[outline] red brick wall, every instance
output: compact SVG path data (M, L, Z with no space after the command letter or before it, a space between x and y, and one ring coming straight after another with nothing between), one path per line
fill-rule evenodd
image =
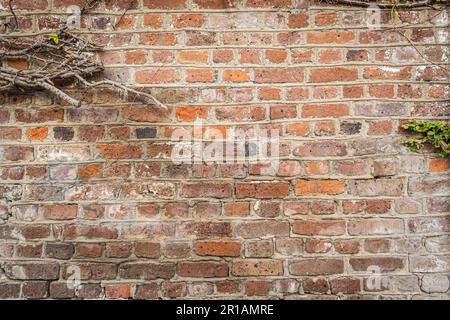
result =
M87 102L80 108L72 108L42 92L0 96L0 298L168 298L189 297L354 298L415 298L448 297L450 263L449 162L428 151L420 154L412 153L400 144L404 137L399 125L411 119L449 119L449 72L436 65L448 65L448 13L422 9L399 11L399 17L392 18L388 9L381 13L382 30L368 30L364 9L291 0L137 0L115 29L111 29L128 6L127 0L113 0L99 6L83 17L81 34L106 47L101 56L108 77L149 90L168 107L168 111L128 100L107 90L71 90L73 94ZM281 130L280 164L276 171L265 163L174 164L171 158L171 134L177 127L191 131L196 118L204 119L206 127L225 132L230 128L270 128ZM84 1L55 0L14 1L22 32L49 31L67 18L66 7L72 4L83 5ZM80 275L82 287L67 286Z

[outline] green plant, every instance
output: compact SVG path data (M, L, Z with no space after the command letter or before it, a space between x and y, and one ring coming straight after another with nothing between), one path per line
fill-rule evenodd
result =
M422 136L414 137L404 142L410 150L415 152L423 148L425 144L429 144L438 149L440 149L439 154L442 157L450 157L450 124L441 122L419 121L414 122L403 125L403 128L411 132L416 133L420 133Z

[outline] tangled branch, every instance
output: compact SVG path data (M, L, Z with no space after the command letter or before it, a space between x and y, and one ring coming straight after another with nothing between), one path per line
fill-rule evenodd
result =
M88 87L93 87L105 85L118 89L126 95L131 94L156 104L161 107L166 107L151 95L135 90L124 85L108 79L98 82L89 82L87 79L103 71L103 66L97 61L96 54L101 48L61 29L59 33L47 38L42 36L27 38L14 38L0 37L0 60L25 60L33 67L28 70L19 70L4 67L0 68L0 92L15 89L23 90L38 89L44 89L74 106L80 106L82 102L73 98L59 88L57 84L79 82Z

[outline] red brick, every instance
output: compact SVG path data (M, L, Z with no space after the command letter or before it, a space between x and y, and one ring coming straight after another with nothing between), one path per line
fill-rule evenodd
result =
M46 219L51 220L70 220L76 218L77 214L77 205L61 205L55 204L53 205L45 205L42 210L43 217Z
M245 70L241 70L235 69L237 70L224 70L223 73L223 80L227 82L246 82L250 80L249 72Z
M197 68L195 69L187 69L186 72L186 81L189 82L193 83L198 82L214 82L216 79L216 75L214 70L213 69L203 68Z
M236 183L236 198L254 198L259 199L282 198L288 196L289 192L289 183L283 182L245 182L241 183Z
M142 151L139 145L115 144L98 144L98 150L101 157L108 159L139 159L142 155Z
M314 68L310 70L310 75L309 82L316 83L334 82L349 81L353 81L357 80L358 76L357 70L355 68L333 67L331 68L318 68L314 69Z
M144 7L151 9L169 10L172 9L182 9L186 8L186 0L144 0Z
M345 222L341 220L327 220L319 221L307 220L302 221L296 221L293 223L292 232L296 234L311 236L338 236L344 234L345 230Z
M292 67L288 68L278 68L274 69L270 68L264 69L255 69L255 83L300 83L304 82L304 72L303 68L299 67Z
M344 264L342 260L338 259L306 259L302 260L295 260L289 263L289 267L290 273L294 275L302 275L306 276L317 275L327 275L338 274L343 273L344 269Z
M196 254L202 256L213 256L236 257L240 256L241 248L241 243L234 241L219 241L221 242L215 241L216 242L211 241L195 242L194 249Z
M306 104L302 106L302 117L309 118L325 118L330 117L334 118L341 117L349 115L349 107L345 104Z
M172 15L172 25L176 28L199 28L203 25L205 18L203 14L197 14L194 13L190 14Z
M291 28L303 28L308 26L308 15L304 13L293 13L288 16L288 27Z
M140 37L140 44L154 46L173 46L177 43L177 39L175 34L173 33L149 33L145 34L141 34Z
M180 277L199 278L219 278L228 276L228 264L220 262L202 262L181 262L177 264L177 273Z
M164 68L166 69L143 69L136 71L135 75L137 83L144 84L170 83L176 82L180 80L180 77L175 69L170 69Z
M198 64L196 63L202 64L207 62L208 58L208 52L204 50L190 50L188 51L180 51L179 55L178 60L181 63L187 63Z
M282 260L264 259L244 259L242 260L234 260L232 264L232 271L231 271L234 276L278 276L283 274L283 265Z
M325 31L323 32L308 32L306 35L306 40L308 44L341 44L348 43L352 42L355 38L355 33L348 31Z

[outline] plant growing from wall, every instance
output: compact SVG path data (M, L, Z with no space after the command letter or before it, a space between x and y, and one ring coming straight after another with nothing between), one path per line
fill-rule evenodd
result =
M421 121L417 121L403 125L403 128L410 132L417 134L417 135L408 140L404 142L410 150L415 152L421 149L426 145L430 145L439 150L439 155L442 157L450 157L450 124L441 122Z

